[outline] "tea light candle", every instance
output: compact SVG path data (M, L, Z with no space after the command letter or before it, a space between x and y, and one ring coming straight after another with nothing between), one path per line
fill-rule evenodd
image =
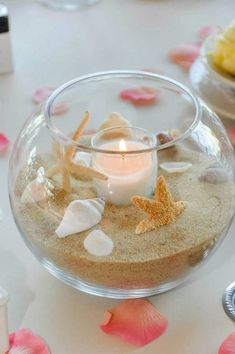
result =
M157 174L157 155L155 151L137 152L148 148L150 146L142 142L129 139L120 139L118 142L117 140L106 142L98 147L99 149L111 151L120 151L120 154L104 153L98 152L93 154L92 164L95 169L103 173L109 177L107 181L95 180L95 185L99 196L104 198L108 202L118 205L129 205L131 202L131 197L136 194L144 196L148 196L153 193ZM128 154L129 151L135 151L136 153L132 154Z
M8 300L9 300L9 296L7 292L4 289L0 287L0 353L5 353L7 352L9 348L8 329L7 306Z

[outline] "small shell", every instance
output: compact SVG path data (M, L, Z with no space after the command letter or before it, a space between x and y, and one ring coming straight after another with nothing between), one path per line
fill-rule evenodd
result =
M87 167L91 166L91 154L86 152L80 151L78 151L73 158L73 162L76 164L80 164L84 166L88 166Z
M56 230L56 234L61 238L65 237L72 234L79 233L83 231L87 230L96 225L100 222L104 209L105 203L102 199L98 198L93 199L77 200L70 203L68 207L66 208L64 216L60 224Z
M125 89L120 92L120 97L124 100L126 100L137 106L143 106L155 104L159 102L160 98L160 93L157 89L149 87L137 87L135 88Z
M158 144L161 145L165 144L173 140L173 137L166 133L158 133L160 134L156 134L158 135L156 136Z
M94 230L85 238L84 242L84 246L87 251L91 254L95 256L107 256L112 253L114 247L113 242L110 237L109 237L101 230Z
M233 333L229 335L220 346L218 354L235 354L235 333Z
M52 183L47 179L45 177L43 181L39 181L37 177L27 185L21 197L21 203L37 203L47 199L51 194L54 187L53 187Z
M160 167L165 171L169 173L181 173L185 172L190 168L192 167L192 164L187 162L166 162L161 164L160 163Z
M131 299L129 300L125 300L118 304L117 306L106 312L103 323L100 326L105 333L120 336L124 340L138 346L143 346L160 337L165 331L168 325L167 320L148 300L142 299Z
M201 175L199 178L199 181L214 184L218 184L226 182L228 180L228 176L226 172L221 168L215 167L210 167L212 168L207 168Z
M99 128L99 131L104 129L116 127L126 127L131 126L130 122L123 117L118 113L116 112L112 112L107 119L103 122Z

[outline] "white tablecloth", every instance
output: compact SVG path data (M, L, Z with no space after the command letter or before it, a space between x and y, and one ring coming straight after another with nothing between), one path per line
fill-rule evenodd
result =
M141 69L145 67L159 67L168 75L188 84L187 75L167 60L167 53L175 44L197 40L197 30L204 24L215 24L224 25L234 16L235 4L229 0L102 0L99 4L76 12L56 11L45 7L35 1L25 0L5 0L9 8L11 16L11 30L15 69L13 74L0 76L0 128L13 142L25 120L33 109L31 98L32 93L36 88L46 86L57 86L64 82L82 74L109 69ZM229 283L235 280L235 251L234 224L231 228L228 236L212 259L196 274L195 278L183 286L168 293L152 297L151 301L166 315L169 321L169 328L161 338L140 349L122 342L118 338L106 335L98 328L105 310L117 304L116 300L99 298L84 294L61 283L46 272L38 263L24 244L14 223L9 207L7 185L8 156L0 159L0 207L5 215L0 223L0 284L8 290L11 296L9 307L9 323L11 332L25 326L45 338L51 348L53 354L154 354L216 354L220 344L227 335L234 331L234 325L224 313L221 303L222 292Z

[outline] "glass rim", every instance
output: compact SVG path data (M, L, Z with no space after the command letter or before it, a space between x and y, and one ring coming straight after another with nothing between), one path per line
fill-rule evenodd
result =
M100 149L95 147L84 145L72 139L57 128L55 124L51 120L51 108L56 98L67 89L82 83L101 79L121 78L129 78L133 77L140 78L147 78L161 82L163 84L168 83L181 90L190 97L195 109L195 115L192 124L178 137L171 141L160 145L156 145L142 150L132 150L125 153L128 154L143 153L155 150L156 151L171 147L187 138L200 122L202 109L198 98L184 85L175 80L159 74L144 72L146 71L124 70L114 70L112 71L104 71L86 75L73 79L63 84L53 91L44 104L43 108L43 112L47 128L54 135L56 140L60 140L67 145L74 146L76 149L91 152L97 152L111 154L120 154L120 151L115 151ZM148 132L149 135L154 133Z

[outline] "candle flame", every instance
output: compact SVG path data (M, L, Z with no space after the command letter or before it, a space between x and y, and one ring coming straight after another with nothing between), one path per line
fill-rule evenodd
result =
M124 139L121 139L119 143L119 151L123 152L127 151L126 142L125 143Z

